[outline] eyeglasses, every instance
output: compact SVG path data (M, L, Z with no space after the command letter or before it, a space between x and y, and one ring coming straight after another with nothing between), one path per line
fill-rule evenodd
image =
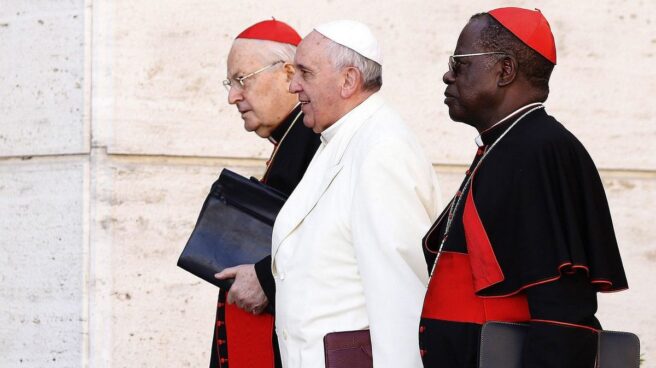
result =
M254 76L266 70L271 68L276 65L284 61L280 60L273 63L263 67L251 73L241 76L234 78L229 78L223 81L222 83L225 89L229 92L231 88L237 88L243 90L245 87L244 81L249 78Z
M507 55L507 53L503 52L483 52L481 53L461 54L457 55L453 55L449 56L449 60L448 64L449 70L450 71L457 74L459 64L457 60L456 59L464 57L478 56L487 55L499 54L500 55Z

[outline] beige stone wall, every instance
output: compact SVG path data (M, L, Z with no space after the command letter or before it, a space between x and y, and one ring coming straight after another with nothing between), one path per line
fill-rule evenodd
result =
M202 367L208 363L216 289L175 267L178 254L190 232L207 189L222 168L227 167L247 175L260 175L271 146L246 132L220 84L225 75L225 59L233 36L251 23L274 16L293 25L304 35L317 23L348 17L369 23L382 41L386 55L383 94L402 114L421 139L440 176L444 200L453 193L474 150L474 130L450 121L443 103L441 77L460 30L471 14L502 5L540 7L550 20L558 45L559 63L554 73L547 109L575 133L588 148L602 173L631 287L630 291L600 296L599 316L606 328L636 331L641 337L647 366L656 366L656 315L652 312L656 230L651 221L656 198L656 106L651 100L656 96L656 3L649 1L590 0L574 2L550 1L381 1L369 4L340 0L315 2L279 1L141 0L2 0L0 7L0 367Z

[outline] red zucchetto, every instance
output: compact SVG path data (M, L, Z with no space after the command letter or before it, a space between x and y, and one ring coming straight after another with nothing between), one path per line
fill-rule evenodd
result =
M507 7L492 10L487 13L489 14L530 48L537 52L555 65L557 60L555 42L550 26L547 20L538 9L532 10L514 7Z
M277 42L290 44L296 46L300 43L301 39L300 35L291 27L287 24L278 20L272 19L273 20L268 20L257 23L249 27L239 34L235 39L252 39L273 41Z

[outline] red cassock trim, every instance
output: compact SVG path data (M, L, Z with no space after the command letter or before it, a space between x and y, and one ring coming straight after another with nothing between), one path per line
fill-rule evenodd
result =
M536 323L542 323L555 325L565 327L578 328L588 330L595 333L599 332L599 330L589 326L583 325L564 322L551 320L535 319L531 319L531 321L529 322Z
M558 275L524 285L519 288L518 289L506 294L490 296L486 296L486 298L503 298L518 294L531 287L539 285L545 284L559 280L564 274L573 274L578 269L582 269L589 275L589 270L587 266L573 264L570 262L562 263L558 268ZM597 287L599 292L615 292L624 290L627 288L619 289L612 289L612 282L601 279L591 279L590 282Z
M531 318L525 293L503 298L488 298L480 297L475 294L475 283L472 273L472 267L469 254L449 252L442 252L438 264L430 281L423 307L422 318L461 322L482 324L488 321L497 321L518 322L527 321Z
M467 195L463 215L463 223L468 253L470 255L471 271L473 275L474 288L476 292L480 291L504 280L504 275L494 253L493 249L484 227L480 218L473 199L473 183Z
M230 368L274 368L274 355L272 342L274 321L273 316L267 314L253 315L244 311L235 305L226 303L225 308L225 322L228 347L228 362Z

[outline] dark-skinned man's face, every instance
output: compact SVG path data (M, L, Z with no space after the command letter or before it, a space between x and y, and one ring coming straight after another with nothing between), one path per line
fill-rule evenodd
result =
M443 77L443 81L446 85L444 103L449 107L449 114L452 120L465 123L476 127L490 117L498 105L498 93L497 79L499 71L491 61L496 55L482 55L457 58L454 70L446 72ZM478 41L481 30L487 25L487 20L483 18L478 18L471 21L465 26L458 39L454 55L470 54L491 51L503 51L501 50L485 50L480 46Z

